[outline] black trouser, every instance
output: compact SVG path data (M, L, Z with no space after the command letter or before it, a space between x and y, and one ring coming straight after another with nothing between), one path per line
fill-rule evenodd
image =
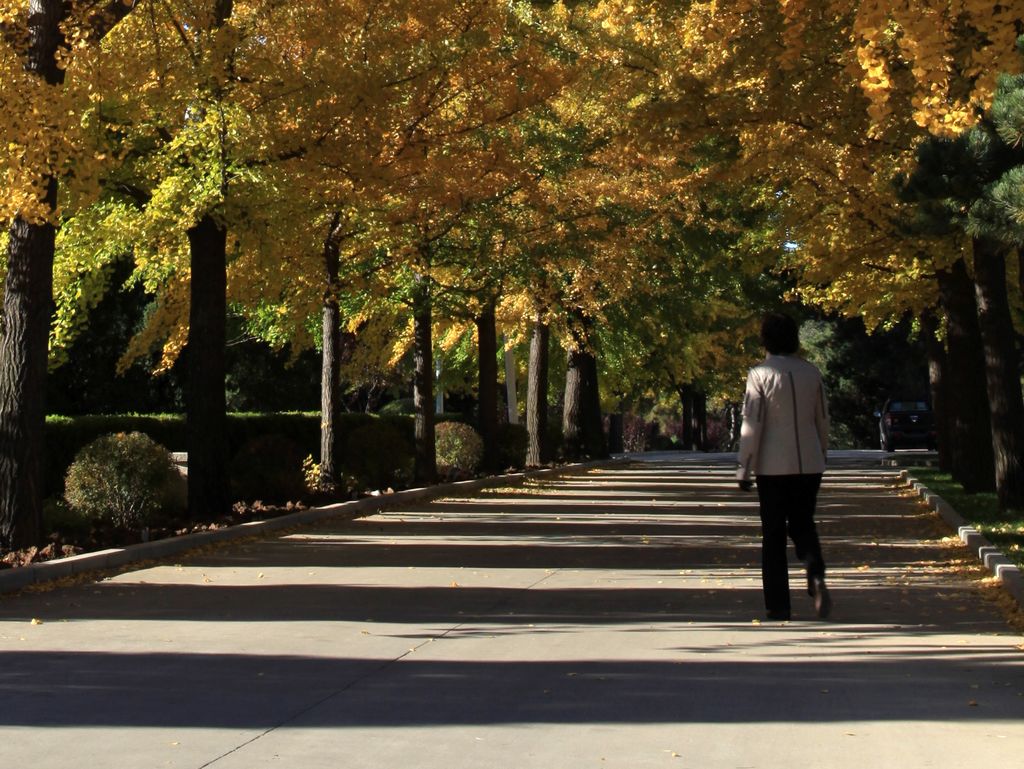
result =
M758 475L757 482L762 528L762 582L766 609L770 612L790 612L790 604L787 553L787 533L795 545L797 557L805 563L808 580L816 576L824 577L825 566L814 520L817 494L821 483L822 474L803 474L799 475Z

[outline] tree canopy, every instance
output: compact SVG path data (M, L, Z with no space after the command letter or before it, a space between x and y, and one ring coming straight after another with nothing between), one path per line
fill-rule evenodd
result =
M189 340L196 228L206 223L223 233L227 309L251 334L295 353L322 345L321 306L333 301L351 338L350 372L386 368L409 353L418 338L451 351L462 348L480 314L493 308L499 329L515 347L540 321L567 350L598 355L606 404L684 385L729 398L755 354L753 318L785 297L863 320L869 329L933 312L944 318L942 279L961 262L978 282L982 316L993 301L1021 308L1019 260L998 261L1020 242L1020 58L1014 44L1024 29L1024 3L975 0L809 0L532 2L525 0L327 0L318 3L259 0L80 0L74 2L1 0L0 10L0 220L5 257L5 352L0 368L59 363L105 295L114 290L142 290L150 300L145 323L123 352L123 367L158 350L157 372L169 370ZM14 386L0 396L14 442L43 411L31 393ZM997 261L988 260L978 238L1000 243ZM928 169L953 164L965 171L928 175ZM38 340L43 324L49 332L48 354ZM1005 290L988 279L1002 269Z

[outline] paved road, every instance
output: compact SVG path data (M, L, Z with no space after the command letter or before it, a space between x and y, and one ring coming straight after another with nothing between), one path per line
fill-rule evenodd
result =
M1016 766L1024 753L1024 651L993 604L954 561L966 557L922 504L896 489L894 472L843 460L826 476L819 516L836 606L832 622L816 622L809 597L797 596L791 623L761 622L755 497L735 490L727 467L703 457L619 464L562 478L435 501L269 540L216 549L99 582L0 599L0 733L8 766L146 769L150 767L460 769L464 767L667 769L767 768Z

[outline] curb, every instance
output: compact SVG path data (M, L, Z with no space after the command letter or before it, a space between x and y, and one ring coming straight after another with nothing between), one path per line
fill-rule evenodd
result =
M900 475L941 518L956 531L961 540L977 557L981 562L1002 584L1022 608L1024 608L1024 578L1019 567L1011 561L979 531L968 523L950 504L923 484L910 476L907 470L903 470Z
M304 526L339 517L353 519L363 517L397 505L459 493L471 493L491 486L520 484L532 479L571 474L622 462L625 458L614 458L509 474L398 491L392 494L373 496L308 509L261 521L252 521L222 528L67 557L0 571L0 594L17 592L26 588L90 572L120 569L132 564L166 558L215 544L269 535L279 531Z

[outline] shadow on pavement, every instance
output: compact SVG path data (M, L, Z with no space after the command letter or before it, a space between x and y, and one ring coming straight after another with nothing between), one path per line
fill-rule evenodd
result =
M0 685L8 703L0 722L9 726L145 726L267 728L281 725L281 713L299 714L287 719L291 726L323 728L362 726L459 725L507 723L662 723L829 722L938 720L943 721L998 720L1019 712L1020 665L1007 665L1004 655L985 658L983 649L942 658L831 659L740 662L733 658L682 663L671 661L525 661L503 662L388 660L270 656L21 652L0 654ZM971 693L980 706L967 707L967 692L950 693L951 686L962 687L964 674L981 683ZM18 671L47 670L44 679L23 677ZM997 676L1002 682L1014 678L1017 689L992 682ZM51 689L56 681L64 682L59 697Z

